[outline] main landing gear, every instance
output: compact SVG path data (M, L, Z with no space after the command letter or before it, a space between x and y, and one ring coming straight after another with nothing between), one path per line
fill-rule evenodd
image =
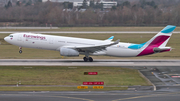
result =
M87 51L85 51L85 57L83 58L84 62L90 61L88 62L93 62L93 58L91 57L89 57L89 52Z
M21 55L22 51L22 47L19 47L19 52Z
M85 57L83 58L84 62L90 61L88 62L93 62L93 58L91 57Z

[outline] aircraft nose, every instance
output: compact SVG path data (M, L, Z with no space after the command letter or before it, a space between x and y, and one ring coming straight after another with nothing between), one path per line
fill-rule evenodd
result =
M4 40L7 41L7 37L5 37Z
M7 43L9 38L7 37L6 37L4 39Z

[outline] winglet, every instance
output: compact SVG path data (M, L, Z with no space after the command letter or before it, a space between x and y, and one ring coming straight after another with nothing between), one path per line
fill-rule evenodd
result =
M107 39L105 40L112 41L114 37L114 36L112 36Z
M118 44L120 41L120 39L119 39L114 42L116 44Z

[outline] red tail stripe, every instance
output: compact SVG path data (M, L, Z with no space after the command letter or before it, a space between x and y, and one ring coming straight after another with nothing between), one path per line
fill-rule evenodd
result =
M167 40L170 36L161 35L161 36L156 37L149 45L149 46L154 45L155 45L159 46Z
M139 54L136 56L148 55L149 54L153 54L154 53L153 49L156 47L158 47L167 40L170 36L161 35L161 36L156 37L143 51Z

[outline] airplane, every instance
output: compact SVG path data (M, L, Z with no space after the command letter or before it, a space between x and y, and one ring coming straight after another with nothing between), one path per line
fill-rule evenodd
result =
M59 51L61 56L67 56L71 57L74 56L85 55L86 56L82 59L86 62L89 61L89 62L93 62L93 58L89 55L95 56L93 55L102 55L120 57L134 57L148 55L162 52L171 51L172 47L166 47L166 45L170 38L176 26L170 25L168 25L158 33L148 41L144 43L138 44L129 43L119 42L121 40L112 41L114 37L113 35L109 38L105 40L97 40L91 39L77 38L71 37L57 36L51 35L37 34L24 32L18 33L14 33L4 38L5 41L9 43L14 45L19 46L19 53L22 53L22 47L32 48L39 49L52 50Z

